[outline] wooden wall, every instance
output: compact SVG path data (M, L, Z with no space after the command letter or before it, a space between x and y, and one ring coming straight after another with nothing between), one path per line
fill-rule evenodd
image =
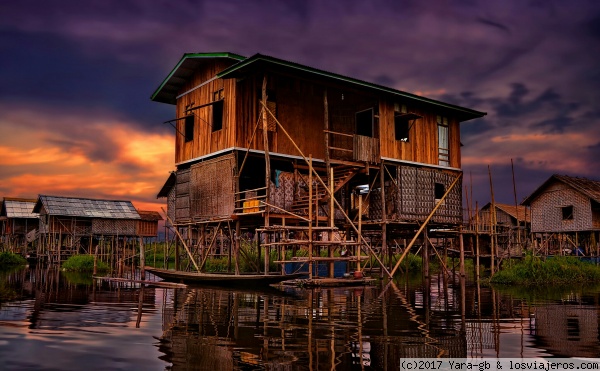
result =
M437 115L448 117L450 166L454 168L461 168L460 137L459 122L436 107L430 107L422 104L398 101L380 96L366 90L360 91L339 85L334 85L323 80L310 80L274 71L268 72L267 84L270 106L275 110L276 117L305 155L320 159L325 158L324 121L324 93L327 89L330 130L348 134L356 134L355 113L373 107L376 116L372 136L380 141L379 155L383 157L433 165L438 165L438 138ZM186 107L203 105L213 101L213 93L222 88L224 93L223 129L212 131L212 106L207 106L193 111L196 116L194 139L186 143L183 136L185 124L184 120L177 121L176 146L176 164L234 146L259 150L264 150L261 119L259 115L261 107L263 72L240 79L217 79L180 98L177 103L177 118L186 117ZM395 139L394 107L405 104L408 112L423 116L413 122L409 135L409 141L405 142ZM280 129L273 124L268 132L269 142L269 151L298 156L298 152ZM184 92L210 79L227 66L229 62L217 61L207 62L180 92ZM350 137L330 136L330 146L353 149L353 141ZM332 153L332 157L352 160L352 154L345 158L343 153Z
M235 129L233 125L236 121L235 113L236 87L235 79L216 79L178 99L176 107L178 119L187 116L186 108L203 105L213 101L213 93L218 90L223 89L224 102L223 113L223 126L221 130L212 131L212 106L210 105L191 111L196 115L193 141L186 142L183 134L185 130L185 120L177 120L175 163L179 163L212 153L216 151L234 146L235 140ZM213 78L216 74L232 64L231 61L214 60L206 62L203 68L199 69L181 90L179 95Z
M531 202L531 218L532 232L561 232L588 231L593 229L591 201L588 197L561 182L554 182L548 186L536 199ZM563 220L562 207L573 205L573 219L569 220Z
M405 142L395 139L394 108L394 103L403 104L403 102L395 102L391 101L382 101L380 105L380 118L379 118L381 133L380 141L381 145L380 156L389 158L435 165L438 165L438 137L437 116L439 115L448 118L449 135L450 167L461 168L460 135L460 129L459 122L455 119L446 115L442 112L433 110L417 105L406 104L406 111L417 114L424 117L415 120L412 124L409 134L409 141Z
M310 154L316 158L324 158L325 154L324 146L323 127L324 118L323 89L309 82L279 75L271 75L268 79L267 88L271 94L267 101L274 101L276 108L276 117L297 145L306 156ZM252 141L250 141L259 119L261 94L263 75L256 75L238 83L237 146L244 148L248 147L264 151L262 125L261 120ZM300 154L278 126L274 131L269 131L269 151L297 156Z

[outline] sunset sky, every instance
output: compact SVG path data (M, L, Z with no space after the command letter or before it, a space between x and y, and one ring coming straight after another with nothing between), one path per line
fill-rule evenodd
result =
M600 179L600 0L433 1L401 0L373 1L265 1L148 1L144 0L64 1L19 1L1 3L0 9L0 196L35 198L39 194L132 200L137 208L159 211L166 202L155 197L174 166L174 131L162 122L175 117L174 106L152 102L149 97L185 52L231 52L247 56L260 53L487 112L486 117L462 124L464 184L473 187L474 197L481 205L491 200L487 165L491 166L496 202L514 203L510 160L514 161L518 202L554 173Z

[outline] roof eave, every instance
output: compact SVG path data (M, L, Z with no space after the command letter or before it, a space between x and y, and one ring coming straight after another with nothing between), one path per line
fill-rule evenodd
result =
M175 104L172 100L162 99L158 99L158 96L168 83L170 79L174 76L177 71L186 60L192 58L223 58L232 59L238 61L242 61L247 58L240 55L234 53L224 52L217 52L215 53L185 53L176 65L153 93L150 98L151 100L159 102L171 104Z
M225 69L216 75L220 78L232 78L238 76L235 72L239 72L246 67L259 62L265 62L305 72L364 87L376 90L384 93L393 95L434 105L459 113L462 118L461 122L485 116L487 113L474 110L409 93L372 83L333 73L291 62L259 54L255 55Z

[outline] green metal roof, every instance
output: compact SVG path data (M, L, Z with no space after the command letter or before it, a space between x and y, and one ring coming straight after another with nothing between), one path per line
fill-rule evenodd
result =
M387 87L357 79L333 73L292 62L260 54L255 55L237 63L217 74L221 78L233 78L263 64L282 67L343 82L352 84L408 99L438 106L458 114L463 121L485 116L486 113L455 105L435 100Z
M151 100L164 103L175 104L177 95L182 86L187 82L193 73L203 61L207 59L224 58L231 59L235 61L241 61L246 58L237 54L225 52L217 52L215 53L185 53L180 60L151 96Z

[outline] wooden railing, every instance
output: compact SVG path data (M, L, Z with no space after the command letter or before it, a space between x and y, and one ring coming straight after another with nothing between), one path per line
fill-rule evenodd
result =
M329 145L328 150L333 151L339 151L347 153L349 154L346 156L338 156L332 155L333 158L351 159L354 161L376 163L380 162L380 146L379 139L366 136L357 135L324 130L325 133L331 135L339 136L352 139L352 145L348 148Z

